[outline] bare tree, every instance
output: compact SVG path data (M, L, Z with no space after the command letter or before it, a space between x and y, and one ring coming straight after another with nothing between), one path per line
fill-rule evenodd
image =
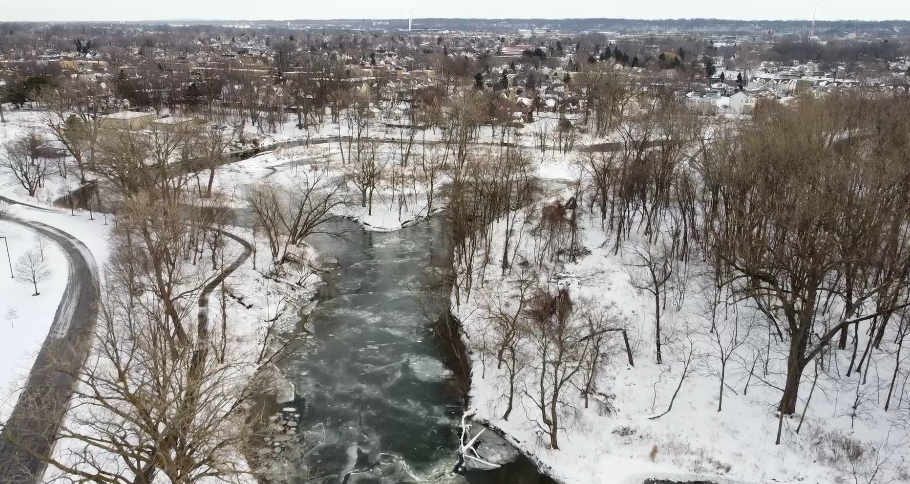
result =
M566 397L566 391L571 385L576 375L583 371L587 353L590 349L590 340L584 340L584 325L578 323L567 289L559 289L554 293L547 290L539 290L533 299L529 308L531 329L529 339L535 349L536 379L532 389L526 389L524 393L533 403L539 413L539 420L534 419L538 426L548 437L551 449L558 450L558 435L560 428L564 428L560 422L567 412L571 410Z
M42 100L45 108L44 117L44 124L74 160L82 183L86 182L86 166L91 163L103 119L98 111L99 105L104 97L100 89L94 82L63 82L55 88L42 91Z
M245 199L256 220L256 224L267 237L273 261L279 265L287 260L289 247L299 245L308 236L319 233L334 235L334 231L330 230L327 224L335 218L334 210L346 202L340 195L340 185L333 180L324 172L313 172L294 179L290 187L277 186L273 183L261 183L248 190Z
M18 319L18 313L15 309L11 307L7 307L7 309L4 314L4 319L10 323L11 327L14 327L15 320Z
M45 250L49 248L51 244L50 240L46 237L40 234L35 236L35 247L39 252L42 262L46 261L45 260Z
M653 297L655 321L655 332L654 336L656 363L661 364L663 360L661 348L662 342L662 312L666 307L667 296L675 269L675 262L668 253L668 248L666 244L659 244L656 248L649 244L633 247L637 260L627 266L630 273L631 284L638 290L647 292Z
M51 276L52 272L50 268L44 260L38 250L29 250L19 258L15 267L15 276L18 281L25 284L32 284L34 288L34 296L40 295L37 284L46 280Z
M717 412L722 411L728 364L739 348L749 342L754 325L749 315L742 315L737 307L722 303L716 305L711 301L706 301L709 306L707 313L712 315L711 326L706 335L706 340L711 348L719 368L716 372L719 379L718 400Z
M254 473L237 457L245 453L252 455L251 445L270 434L266 419L252 402L271 387L264 373L256 373L270 364L271 356L260 357L256 350L232 343L216 351L213 344L220 339L218 327L196 327L190 323L191 313L184 314L189 345L175 344L171 334L159 323L167 318L162 305L146 293L132 294L125 286L111 286L104 296L100 308L99 326L90 357L83 369L59 369L75 380L71 410L58 432L62 450L59 455L39 455L41 459L50 464L49 482L85 482L112 484L148 484L163 479L168 482L188 484L212 479L222 482L236 482L254 477ZM24 395L25 404L38 403L37 396ZM111 274L109 280L123 280L128 274ZM35 408L36 419L43 412L59 410ZM110 270L122 271L125 266L119 265ZM11 435L12 442L18 442L16 435Z
M520 377L526 369L529 359L523 346L527 338L528 328L526 311L530 302L531 294L537 284L537 274L527 269L521 273L510 286L509 291L504 294L498 294L483 304L485 314L489 322L491 351L499 370L504 364L506 368L506 386L505 392L506 406L502 418L507 421L513 409L516 390L519 390Z
M29 131L23 136L5 144L0 155L0 169L13 176L23 188L27 190L29 196L34 197L36 192L43 184L48 166L47 158L45 156L47 141L35 131Z
M203 197L208 198L212 196L212 189L214 184L216 169L225 163L225 155L228 147L234 140L233 131L229 131L229 135L219 129L211 128L213 129L202 129L198 130L198 135L194 137L193 156L198 161L209 171L206 185L204 190L200 190Z
M425 142L421 144L424 151L419 158L419 163L420 175L414 177L420 179L424 186L428 214L432 213L436 199L438 185L439 185L442 173L442 168L445 163L445 154L435 147L430 147L428 152Z
M693 339L691 331L687 327L683 337L676 343L680 346L679 351L679 358L682 365L681 373L676 387L672 395L666 410L659 414L649 417L649 419L654 420L658 419L666 415L672 411L673 405L686 380L691 374L701 356L696 344Z
M380 159L379 147L378 143L370 141L362 144L358 143L358 147L355 151L354 159L349 161L345 166L346 178L359 190L361 197L361 207L368 208L368 214L372 216L373 197L376 189L381 181L388 161Z

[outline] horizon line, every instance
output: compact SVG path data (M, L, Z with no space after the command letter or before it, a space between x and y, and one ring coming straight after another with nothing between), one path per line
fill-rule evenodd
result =
M360 18L323 18L255 19L181 18L158 19L126 20L103 19L99 20L12 20L0 21L0 24L18 23L29 24L64 24L109 23L159 24L198 22L293 22L297 21L308 22L354 22L400 20L407 23L407 17L362 17ZM656 22L679 21L695 21L700 20L751 23L794 22L813 23L811 19L794 18L788 19L746 19L710 17L646 18L618 17L561 17L557 18L537 17L414 17L413 21L459 20L464 21L542 21L546 22L565 21L651 21ZM815 23L857 22L876 23L903 23L910 24L910 20L902 19L881 19L875 20L850 18L840 19L816 19Z

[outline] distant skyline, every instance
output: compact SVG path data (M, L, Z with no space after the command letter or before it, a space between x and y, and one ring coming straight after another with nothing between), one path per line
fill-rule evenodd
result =
M712 18L738 20L811 20L816 3L812 0L768 0L757 2L711 2L702 0L694 3L676 0L654 0L643 2L612 2L584 0L566 3L549 0L526 0L522 2L493 2L486 0L464 0L444 2L421 0L352 0L331 2L300 0L157 0L150 2L137 2L126 0L87 0L80 2L69 0L2 0L3 7L0 11L0 21L182 21L186 22L214 20L373 19L406 19L408 10L413 8L413 18L618 18L641 19ZM827 0L818 2L817 20L910 20L910 0Z

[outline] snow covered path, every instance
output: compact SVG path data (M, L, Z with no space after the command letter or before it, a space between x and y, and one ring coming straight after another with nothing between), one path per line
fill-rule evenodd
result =
M48 455L52 449L54 438L65 414L74 388L74 379L58 369L65 369L71 372L80 369L88 355L97 317L100 286L97 264L92 254L84 244L70 234L42 223L7 217L5 221L24 226L36 231L61 247L69 262L69 274L67 286L54 318L54 322L33 366L25 387L0 437L0 482L12 484L39 483L46 464L19 446L27 446L35 454Z
M243 264L249 258L253 251L252 245L244 239L224 230L218 230L222 235L233 240L238 243L243 247L243 251L232 264L226 267L204 287L199 298L198 305L198 317L199 327L208 327L208 310L209 298L212 293L223 281Z

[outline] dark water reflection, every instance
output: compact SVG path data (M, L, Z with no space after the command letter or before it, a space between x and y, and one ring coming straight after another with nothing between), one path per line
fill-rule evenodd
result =
M462 405L457 393L446 380L451 373L443 364L438 342L430 329L429 317L435 320L440 314L426 314L428 307L443 308L449 296L419 302L413 295L433 275L446 271L451 264L440 218L434 218L393 233L366 232L352 222L338 222L347 235L342 239L315 237L310 241L322 257L337 259L325 277L327 284L319 289L319 303L308 319L316 341L312 351L297 353L284 360L282 371L296 385L298 400L292 405L298 409L296 440L288 448L292 461L303 463L320 475L314 482L389 484L411 483L542 484L553 482L537 474L535 467L525 458L492 472L475 471L459 477L452 472L456 464Z
M422 308L411 295L423 273L445 269L447 262L440 221L434 219L395 233L362 232L354 223L342 222L348 232L343 240L322 237L311 241L321 255L336 258L339 264L327 275L328 283L319 294L321 301L308 320L317 340L313 350L285 360L283 371L297 387L299 412L298 433L303 441L296 450L300 458L323 476L321 481L358 483L449 482L455 462L458 437L457 427L461 408L457 396L446 389L446 372Z

